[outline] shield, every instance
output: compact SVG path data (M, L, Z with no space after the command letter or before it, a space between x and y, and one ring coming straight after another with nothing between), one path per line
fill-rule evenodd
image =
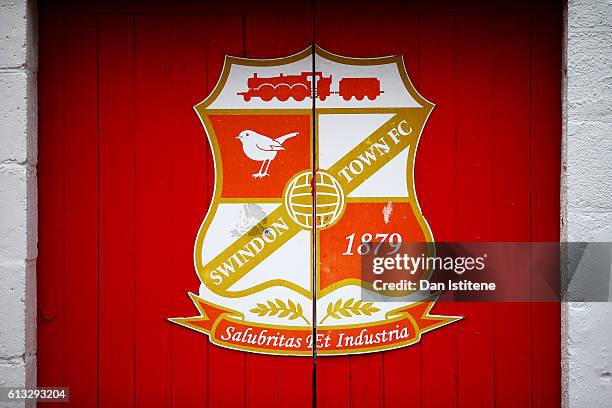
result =
M414 162L421 133L433 106L414 89L400 56L364 59L341 57L315 47L285 58L261 60L226 57L221 76L211 96L195 106L211 145L215 166L215 187L212 203L196 237L193 262L201 283L199 293L190 295L199 312L196 316L170 319L174 322L209 335L212 342L223 347L268 354L311 355L316 347L318 355L353 354L403 347L418 342L423 333L455 321L458 317L430 315L434 300L381 299L362 277L363 256L374 252L375 246L414 242L433 242L432 234L419 206L413 180Z

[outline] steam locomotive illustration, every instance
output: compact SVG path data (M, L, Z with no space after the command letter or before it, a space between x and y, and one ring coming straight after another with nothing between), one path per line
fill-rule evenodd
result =
M342 78L339 82L338 92L331 91L332 76L325 77L322 72L303 72L299 75L286 75L282 73L278 76L272 77L259 77L256 72L247 81L248 91L238 93L246 102L255 97L267 102L275 98L281 101L286 101L290 98L300 101L312 96L312 84L315 83L315 97L322 101L326 100L331 94L337 94L347 101L353 98L360 101L366 98L373 101L383 92L380 88L380 80L376 78Z

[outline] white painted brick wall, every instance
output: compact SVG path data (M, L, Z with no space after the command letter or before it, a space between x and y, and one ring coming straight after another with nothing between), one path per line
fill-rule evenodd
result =
M563 218L564 237L569 241L612 241L612 0L569 0L567 14L566 82L564 155L565 211ZM612 303L571 303L564 306L564 405L574 408L612 408Z
M36 329L35 266L37 237L36 186L36 164L37 152L36 145L37 123L36 88L36 46L35 13L26 0L0 0L0 248L0 386L34 386L36 379L35 351ZM14 404L0 403L1 407L24 406L19 403Z

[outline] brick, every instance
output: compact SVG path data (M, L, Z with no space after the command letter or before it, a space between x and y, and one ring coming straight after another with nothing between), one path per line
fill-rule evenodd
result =
M609 401L612 401L612 383L610 379L612 355L612 345L609 340L609 335L612 331L612 321L609 317L612 313L612 303L608 302L598 303L569 303L567 320L569 341L568 350L568 394L570 407L585 407L602 408L609 407Z
M6 386L25 387L25 365L22 360L14 361L12 360L8 362L6 361L0 361L0 386Z
M26 265L25 261L20 263L18 262L9 263L5 262L0 265L0 310L2 310L2 324L0 324L0 358L13 358L22 356L26 353L25 334L25 305L26 295L25 291Z
M27 41L27 34L26 17L27 13L25 0L0 0L0 40L0 68L11 68L25 66L26 62L27 51L26 47Z
M612 31L612 2L608 1L578 0L569 0L568 5L569 29L573 31Z
M567 199L568 209L584 209L592 211L612 210L612 155L612 122L582 122L568 121L567 132L567 153L566 157L567 170L566 174L569 193Z
M0 161L10 160L18 162L25 162L27 157L27 138L28 92L27 88L28 84L28 80L26 72L0 72L0 120L2 124L0 128Z
M0 197L3 197L0 201L0 260L25 260L27 255L27 229L26 212L27 204L26 167L21 165L0 165Z
M598 120L602 121L609 120L612 116L612 53L610 45L612 41L612 33L606 32L580 32L574 33L570 32L568 39L567 62L567 93L568 113L570 120Z
M0 361L0 386L5 387L9 386L14 387L24 387L25 385L24 378L25 380L25 367L23 362L6 362ZM0 408L24 407L27 405L23 402L0 402Z
M582 212L571 210L567 214L565 222L567 227L568 236L567 240L573 242L592 241L612 241L612 212L605 212L601 213L593 212Z

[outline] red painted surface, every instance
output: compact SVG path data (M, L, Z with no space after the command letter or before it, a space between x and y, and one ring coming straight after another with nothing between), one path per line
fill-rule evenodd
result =
M186 291L196 291L199 284L191 262L194 239L213 191L212 160L202 127L191 107L213 90L226 54L262 59L289 55L308 47L313 41L313 4L242 2L141 2L60 5L47 2L40 4L40 127L39 148L38 373L40 386L70 386L71 403L44 406L103 407L207 407L312 406L312 358L262 356L223 349L210 344L205 336L169 323L165 318L192 313ZM376 2L341 4L337 2L317 2L314 37L319 45L335 53L359 58L401 53L415 87L436 106L425 128L417 156L416 186L421 206L437 241L555 241L559 239L561 4L506 3L437 1L412 4ZM559 304L436 304L434 311L465 316L464 320L426 335L418 345L378 354L317 359L317 404L322 407L531 407L560 406Z

